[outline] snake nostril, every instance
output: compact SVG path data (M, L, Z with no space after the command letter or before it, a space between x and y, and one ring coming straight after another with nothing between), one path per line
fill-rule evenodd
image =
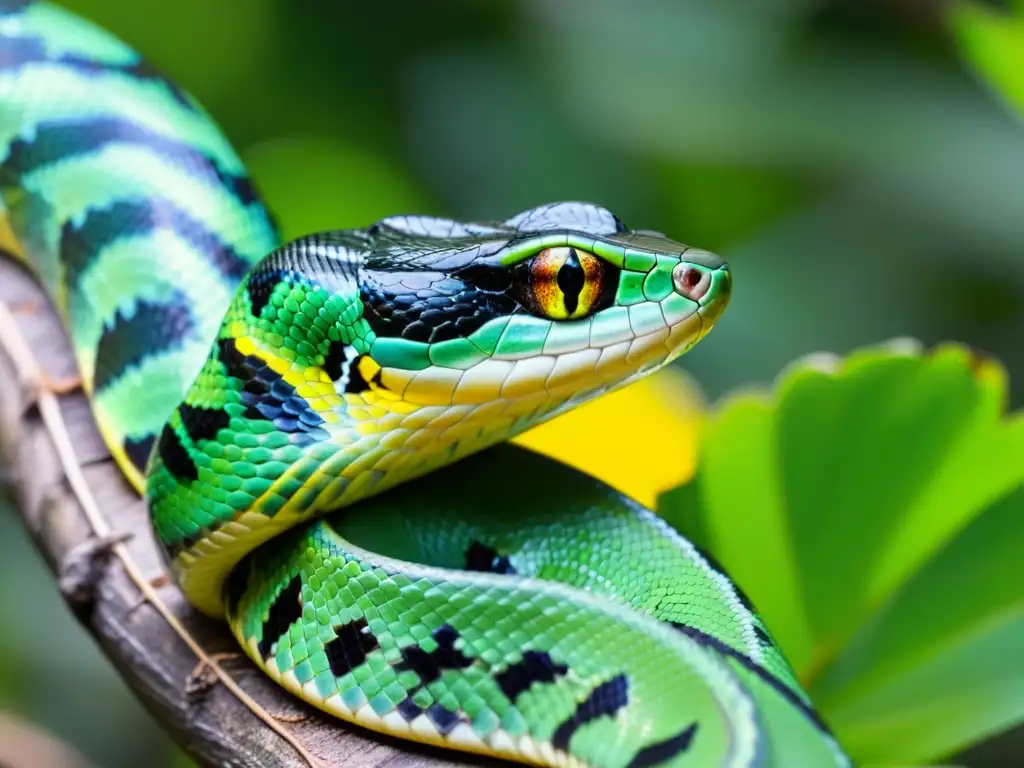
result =
M673 270L672 276L675 289L679 294L693 301L698 301L706 295L711 286L711 273L688 264L680 263Z

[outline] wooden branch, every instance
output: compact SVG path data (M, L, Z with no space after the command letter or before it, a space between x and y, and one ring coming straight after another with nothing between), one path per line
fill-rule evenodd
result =
M192 611L169 580L150 533L144 506L122 476L97 433L85 396L79 391L56 395L61 386L40 387L38 374L25 369L38 368L51 385L74 379L75 364L57 316L38 287L24 271L0 254L0 309L0 323L13 317L14 333L23 341L21 356L0 343L0 484L7 485L23 520L62 589L66 601L142 704L200 765L245 768L298 768L310 765L355 768L420 768L463 765L495 765L495 761L452 762L448 753L381 736L328 717L290 696L243 657L229 658L239 649L225 626ZM76 462L69 470L61 463L61 438L65 425ZM81 497L91 495L97 501L92 511L100 517L99 526ZM84 478L76 493L74 477ZM237 696L225 685L238 685ZM179 622L182 635L171 626ZM238 697L252 697L249 705Z

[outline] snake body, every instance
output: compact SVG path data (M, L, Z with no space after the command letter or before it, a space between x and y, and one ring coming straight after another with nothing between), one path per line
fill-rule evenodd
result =
M99 430L127 479L147 498L155 534L178 584L196 609L227 621L247 655L271 677L306 702L352 723L413 740L535 764L607 767L848 764L747 599L712 560L649 511L586 475L504 441L537 423L666 365L704 337L728 303L731 275L720 258L654 233L629 229L609 211L587 203L540 206L500 222L469 223L424 216L395 216L363 229L317 233L283 244L236 153L201 107L114 37L52 4L0 1L0 183L4 212L0 243L35 272L63 315Z

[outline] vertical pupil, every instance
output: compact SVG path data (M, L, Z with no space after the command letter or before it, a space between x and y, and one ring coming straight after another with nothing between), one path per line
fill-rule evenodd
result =
M557 274L557 285L563 294L566 311L570 317L574 314L578 306L579 296L583 289L586 281L585 273L574 248L569 248L568 254Z

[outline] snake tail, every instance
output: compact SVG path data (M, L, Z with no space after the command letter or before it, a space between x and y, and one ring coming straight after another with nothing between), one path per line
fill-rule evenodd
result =
M542 205L498 221L473 222L399 214L361 228L313 233L285 243L230 142L197 102L109 33L43 0L0 0L0 248L32 269L62 315L99 430L126 479L145 498L156 540L179 587L195 609L225 622L253 663L295 696L349 723L414 741L531 764L599 768L659 766L841 766L849 764L749 600L712 559L649 511L587 475L508 443L510 437L668 365L708 335L730 302L732 277L723 259L650 230L633 229L604 207L579 201Z

